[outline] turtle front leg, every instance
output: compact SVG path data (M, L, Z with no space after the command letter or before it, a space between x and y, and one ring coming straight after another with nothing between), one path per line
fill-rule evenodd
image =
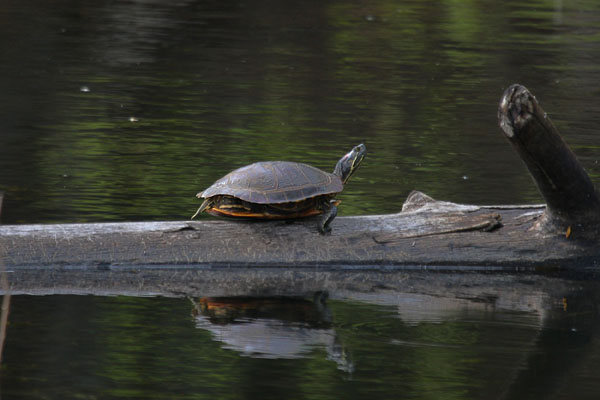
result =
M325 234L331 232L331 227L329 226L332 220L336 217L337 213L337 208L335 205L335 201L327 201L323 206L323 213L319 221L318 225L318 229L321 234Z

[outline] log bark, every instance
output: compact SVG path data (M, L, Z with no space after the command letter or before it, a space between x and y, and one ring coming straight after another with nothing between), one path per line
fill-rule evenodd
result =
M572 232L576 234L597 237L599 233L598 226L600 219L600 199L590 178L571 150L563 140L555 127L534 96L523 86L516 84L506 89L499 104L498 117L500 126L504 134L526 165L547 205L546 211L536 227L549 232Z
M85 269L113 271L126 269L186 267L214 269L236 267L253 267L341 269L408 269L413 268L472 269L510 269L552 265L568 267L593 267L600 259L600 249L595 242L569 239L564 236L532 233L530 229L543 212L544 207L484 207L436 201L416 191L407 199L402 212L396 214L337 218L332 222L333 233L325 237L317 232L314 221L308 219L291 223L208 220L196 221L46 225L0 225L0 253L7 270L33 269L51 266L60 269Z

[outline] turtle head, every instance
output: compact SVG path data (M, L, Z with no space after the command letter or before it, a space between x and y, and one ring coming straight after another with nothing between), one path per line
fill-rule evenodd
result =
M364 144L360 144L352 149L352 150L341 158L338 162L332 174L339 176L342 181L345 184L356 170L359 166L366 154L366 147Z

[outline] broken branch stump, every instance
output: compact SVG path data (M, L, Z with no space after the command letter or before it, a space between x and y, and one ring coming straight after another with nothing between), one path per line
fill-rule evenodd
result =
M577 234L597 236L600 219L600 200L592 182L573 152L563 140L555 127L535 98L524 86L514 84L505 90L500 103L498 113L500 128L526 165L547 205L546 209L536 228L546 232L563 232L569 235L572 229Z

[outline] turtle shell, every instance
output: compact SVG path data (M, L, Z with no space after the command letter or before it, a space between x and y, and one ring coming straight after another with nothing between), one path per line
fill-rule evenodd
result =
M300 201L317 196L333 194L343 191L343 183L338 176L321 170L306 164L282 161L274 161L272 162L259 162L234 170L217 181L211 186L196 196L198 197L207 198L219 195L227 195L235 197L247 202L262 204L274 204Z

